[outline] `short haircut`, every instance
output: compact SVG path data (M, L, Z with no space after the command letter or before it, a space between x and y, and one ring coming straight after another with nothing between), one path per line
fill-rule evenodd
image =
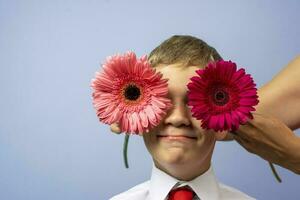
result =
M216 50L216 49L208 45L207 43L200 39L192 36L186 35L175 35L164 41L151 52L148 59L152 66L154 67L160 64L166 64L170 65L171 64L180 63L186 66L195 66L199 65L201 66L205 66L211 61L215 61L222 60L222 58Z

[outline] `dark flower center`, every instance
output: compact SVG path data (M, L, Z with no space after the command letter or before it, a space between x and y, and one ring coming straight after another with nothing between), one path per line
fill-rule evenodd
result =
M219 89L214 92L214 97L213 99L215 104L220 105L218 106L222 106L226 104L229 100L229 96L227 92L221 89Z
M140 97L141 93L139 88L135 85L130 84L130 85L127 86L124 93L126 99L133 101L138 99Z

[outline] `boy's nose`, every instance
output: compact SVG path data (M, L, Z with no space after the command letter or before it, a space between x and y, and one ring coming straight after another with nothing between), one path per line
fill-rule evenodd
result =
M167 125L172 125L176 127L184 126L188 126L190 125L190 121L188 116L187 109L185 105L174 105L173 103L173 107L170 110L165 119L164 122Z

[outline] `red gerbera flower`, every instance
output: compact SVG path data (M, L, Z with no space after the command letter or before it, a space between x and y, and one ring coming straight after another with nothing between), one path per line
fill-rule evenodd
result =
M106 62L102 66L104 71L100 72L96 72L96 78L92 79L91 86L94 90L92 95L93 99L93 103L100 121L107 124L118 122L122 132L131 133L142 133L159 124L160 121L166 113L166 110L171 107L171 101L166 97L168 89L167 88L167 80L162 79L162 74L156 72L147 61L147 57L145 55L138 60L133 52L128 52L123 55L115 55L107 58Z
M209 63L205 69L200 69L195 72L200 76L195 76L191 78L191 82L187 85L188 89L188 105L192 107L191 110L195 118L202 121L201 127L207 129L213 129L216 131L230 130L231 131L237 130L240 124L244 124L248 118L253 118L251 111L255 111L254 106L258 104L258 99L256 85L253 81L252 77L248 74L245 74L245 70L242 68L237 71L236 64L230 61L218 61Z

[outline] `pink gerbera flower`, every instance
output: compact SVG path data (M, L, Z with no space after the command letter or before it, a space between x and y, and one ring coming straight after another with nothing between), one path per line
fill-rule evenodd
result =
M123 55L115 55L107 58L106 62L102 66L104 71L96 72L96 77L91 81L91 86L94 90L92 95L93 99L93 103L100 121L107 124L118 122L122 132L131 133L142 133L158 125L160 121L166 113L166 110L171 107L171 101L166 97L168 89L167 88L167 80L162 79L162 74L156 72L147 61L147 57L145 56L137 60L135 53L131 52L128 52Z
M256 86L252 78L249 74L245 74L245 70L242 68L237 71L236 64L230 61L218 61L209 63L205 69L200 69L195 72L200 76L195 76L191 78L191 82L187 85L188 89L188 105L192 107L192 115L197 119L202 121L201 127L207 129L213 129L216 131L230 130L231 131L237 130L240 124L244 124L248 118L252 119L253 117L250 111L255 111L254 106L258 104L258 99Z

